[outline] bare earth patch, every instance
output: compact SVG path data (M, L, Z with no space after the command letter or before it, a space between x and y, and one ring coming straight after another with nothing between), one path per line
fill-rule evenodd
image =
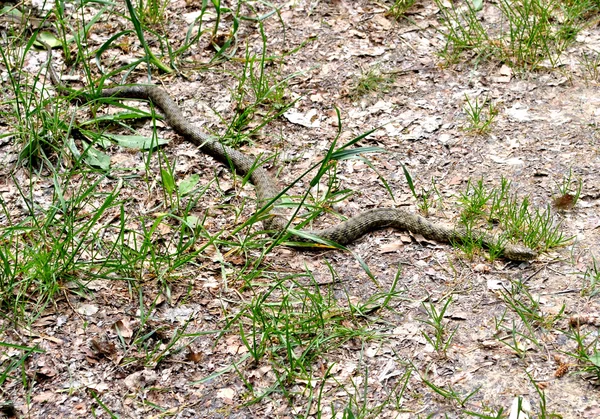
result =
M563 234L574 239L566 246L550 250L531 262L488 261L483 252L467 258L461 250L400 231L381 230L350 244L351 251L305 251L278 245L257 264L263 248L227 246L225 240L241 241L254 230L245 229L227 236L255 212L253 187L176 136L167 125L158 123L159 136L171 142L161 150L174 165L176 179L197 173L206 192L192 210L210 234L222 233L220 243L198 242L205 250L184 265L172 269L168 278L159 278L150 263L132 270L130 279L94 278L67 272L59 295L30 326L14 321L15 313L3 307L0 342L36 348L18 369L11 371L0 394L15 407L4 410L8 417L110 417L153 418L342 417L346 408L358 417L469 417L470 411L495 417L502 408L508 414L516 397L524 397L539 415L542 394L547 411L568 419L600 417L597 382L571 355L579 351L571 333L597 334L596 325L569 326L570 316L597 316L600 306L590 270L599 242L600 165L597 126L600 121L598 85L581 64L582 53L600 46L598 27L585 28L561 59L562 67L518 74L503 64L463 60L456 64L445 63L437 54L444 46L434 4L422 1L400 22L385 15L385 6L369 0L278 2L281 14L263 21L269 55L280 55L306 43L301 49L272 64L280 78L300 71L284 91L288 100L299 98L292 110L268 124L241 149L249 155L277 155L265 164L283 187L324 157L337 135L339 108L342 126L339 145L375 127L381 127L358 144L383 148L387 152L367 155L368 161L343 159L335 168L336 188L354 192L330 210L347 217L366 209L396 205L419 210L406 181L402 165L411 173L417 188L438 189L428 217L452 224L458 218L457 198L471 179L496 188L505 177L519 197L529 196L532 206L544 210L559 194L559 186L569 172L584 185L574 209L552 209ZM238 52L230 62L180 69L184 77L155 75L153 82L163 84L193 122L214 134L222 134L235 112L236 72L247 48L258 54L263 43L256 23L243 21L238 34ZM264 356L255 361L239 324L252 328L247 312L261 298L274 307L286 300L286 289L299 288L324 298L315 305L331 304L321 329L323 347L286 355L284 341L272 341ZM157 154L125 150L114 145L111 150L111 176L103 178L87 172L71 182L73 186L100 179L95 191L110 193L122 182L118 193L131 237L102 237L136 248L135 233L148 228L137 216L159 217L166 209ZM27 211L16 184L31 189L35 201L50 202L53 179L16 165L18 146L0 138L0 200L16 221ZM464 109L466 97L492 100L498 112L487 134L473 133ZM199 5L179 1L170 3L163 28L172 40L187 30L186 17ZM95 49L126 24L113 16L92 28L87 41ZM446 351L437 350L425 336L435 336L428 307L439 310L451 298L443 318ZM168 252L175 251L173 219L165 219L153 234L153 243ZM356 92L360 78L371 68L384 76L373 91ZM196 63L207 63L214 54L203 37L189 55ZM0 354L2 370L23 355L22 349L3 345ZM30 50L23 65L38 69L45 64L46 51ZM119 226L122 209L114 207L96 223ZM134 36L128 51L112 51L123 60L143 54ZM309 322L304 308L290 303L293 310L287 321ZM300 196L311 187L309 176L295 185L288 194ZM338 218L330 214L313 221L316 227L328 226ZM147 73L138 70L127 82L147 82ZM390 302L382 309L380 295L394 288ZM287 360L297 360L296 374L285 374ZM277 326L279 311L264 309ZM374 278L367 276L358 259L367 264ZM532 310L517 311L513 305L520 302ZM0 132L10 132L10 126L1 123ZM65 65L63 72L82 76ZM326 317L337 318L333 329ZM310 364L300 362L311 353ZM152 132L148 123L140 131Z

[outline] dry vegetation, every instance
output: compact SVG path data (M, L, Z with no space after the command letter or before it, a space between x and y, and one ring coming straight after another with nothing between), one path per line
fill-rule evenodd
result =
M526 411L533 418L599 418L599 267L594 258L599 242L600 159L598 153L600 34L598 0L443 1L439 0L187 1L152 0L147 2L7 3L0 13L0 414L8 417L347 418L500 418ZM494 249L483 250L477 241L453 248L404 231L382 230L361 238L344 250L287 247L290 238L263 233L251 184L174 134L150 102L96 99L94 92L103 85L152 82L167 89L194 124L258 160L286 189L283 207L291 214L302 203L293 223L319 228L371 208L397 206L467 228L490 228L541 252L535 261L519 263L503 260ZM72 92L63 96L47 77L47 51L36 38L53 47L53 63ZM86 92L86 105L71 99Z

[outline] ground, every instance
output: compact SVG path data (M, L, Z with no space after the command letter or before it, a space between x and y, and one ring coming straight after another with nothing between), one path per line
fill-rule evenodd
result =
M371 129L378 128L356 145L380 147L383 151L340 162L312 190L315 196L328 190L347 191L314 222L319 228L335 222L337 214L350 217L365 209L392 206L423 212L406 181L405 167L419 190L432 191L429 218L453 224L460 214L456 203L470 181L497 188L505 178L519 198L528 196L532 207L544 210L550 206L554 222L570 241L526 263L487 259L483 251L470 256L457 248L391 229L371 233L350 245L349 250L310 251L278 245L265 254L263 244L240 246L259 226L237 230L255 211L253 187L157 121L157 131L169 144L151 153L112 146L110 176L99 175L97 169L83 170L71 178L65 199L97 180L94 192L105 198L117 188L120 205L111 207L94 222L104 229L98 241L118 242L141 253L135 234L155 226L152 222L170 211L159 174L165 160L171 163L177 180L198 173L204 192L188 213L199 218L209 235L194 245L199 252L162 278L147 247L148 263L132 264L129 275L67 272L57 280L61 290L34 321L21 320L10 309L2 319L0 364L7 372L1 397L15 407L5 409L7 416L26 417L280 417L386 417L503 417L519 397L531 404L534 417L594 418L600 416L597 382L577 357L576 331L594 343L595 325L569 326L569 318L595 317L599 309L593 265L598 242L600 184L597 127L600 121L598 84L580 58L599 49L600 30L592 24L583 29L556 65L521 71L501 62L466 55L452 63L440 55L445 45L438 7L429 1L419 2L399 21L385 14L390 5L368 0L315 1L275 2L279 11L263 22L269 56L285 57L263 65L275 82L296 73L285 86L281 103L298 99L287 113L274 119L238 148L250 155L276 156L264 164L282 187L290 184L326 155L335 140L339 146ZM230 60L207 65L215 53L202 36L175 75L153 73L153 82L162 85L177 101L191 121L214 135L223 135L238 109L240 63L250 54L260 56L263 43L257 22L240 20L236 52ZM10 136L0 138L0 195L4 208L3 229L23 218L27 210L21 190L42 206L55 194L56 181L44 170L37 172L17 162L19 144ZM174 39L185 31L201 5L178 1L169 3L161 29ZM488 131L470 130L466 99L493 102L497 114ZM111 13L90 28L88 47L95 49L130 23ZM144 53L132 32L118 48L108 49L103 65L128 62ZM175 253L176 219L166 217L152 234L154 245ZM574 209L553 205L568 174L583 187ZM53 57L65 80L78 88L87 83L79 68L69 68L59 49ZM47 52L32 48L22 64L31 73L44 68ZM301 196L311 188L309 176L295 183L288 195ZM436 341L434 316L447 303L440 340ZM76 209L82 217L99 209L101 202L93 199ZM256 17L271 10L265 2L242 10ZM275 331L295 330L313 322L322 324L292 337ZM252 351L252 331L256 329L268 345ZM359 90L370 70L379 77L372 89ZM140 67L126 82L147 82L148 72ZM258 107L248 129L257 126L268 111ZM93 258L94 246L77 253L83 262ZM75 114L78 121L91 116L88 108ZM151 133L152 123L138 124L140 132ZM35 315L35 303L21 314ZM285 339L301 339L303 344L291 345ZM595 343L582 351L595 355ZM210 13L204 19L209 25L217 17ZM25 356L22 346L37 348ZM225 19L223 34L234 23ZM122 223L129 235L117 234ZM149 104L131 103L150 111ZM98 114L113 112L100 106ZM308 351L307 341L319 346ZM8 122L0 130L11 133Z

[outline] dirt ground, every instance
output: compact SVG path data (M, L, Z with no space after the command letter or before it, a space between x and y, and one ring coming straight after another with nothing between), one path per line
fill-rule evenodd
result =
M236 329L219 338L209 331L223 329L225 319L256 293L235 280L259 251L189 264L172 287L172 302L159 300L148 326L139 324L139 299L125 281L90 280L90 294L73 293L65 283L63 296L26 330L10 327L4 318L2 341L37 346L46 352L31 355L25 366L33 386L25 391L20 377L6 381L2 397L14 403L17 417L109 417L99 401L117 417L238 418L271 417L340 417L352 398L372 408L388 400L380 413L361 416L386 418L467 417L467 412L508 412L517 395L527 399L539 415L540 396L532 381L544 392L547 411L565 418L600 418L597 382L577 368L575 360L563 354L576 351L574 342L566 337L569 316L598 314L597 296L582 296L599 241L600 166L597 126L600 121L598 85L580 64L583 52L600 52L600 28L584 28L557 68L516 74L504 64L466 59L446 64L437 53L445 47L435 5L426 0L409 11L410 20L396 21L385 15L386 6L371 0L277 2L281 15L265 20L264 28L270 53L280 54L306 42L305 46L286 57L277 71L283 76L302 71L287 87L286 98L300 98L291 113L268 124L242 151L252 155L278 153L275 161L266 166L285 186L324 156L337 134L336 106L343 117L340 144L375 127L382 127L359 143L387 150L367 156L377 173L361 160L342 161L337 167L339 186L355 192L333 208L347 217L366 209L393 205L418 210L403 173L404 164L419 187L430 187L433 178L442 199L427 216L450 223L457 219L456 198L471 179L496 187L504 176L519 196L529 195L533 205L544 208L558 195L558 185L569 171L584 184L576 208L555 212L565 236L575 236L569 245L545 253L532 262L487 261L481 254L469 260L460 250L400 231L384 230L365 236L348 247L367 263L377 282L370 280L351 253L339 251L310 252L284 247L275 248L264 260L265 277L310 271L318 284L331 287L336 298L358 302L390 289L400 266L398 289L404 291L387 309L368 316L360 324L385 339L350 340L321 354L314 371L330 368L333 379L316 383L299 380L258 400L248 395L246 377L258 395L278 379L267 358L257 365L246 359L247 351ZM196 124L213 133L222 132L233 111L236 61L201 70L183 69L185 77L165 76L157 78ZM172 141L164 150L176 162L179 176L198 173L206 184L217 175L220 191L232 191L231 206L223 206L223 195L212 186L198 206L198 215L210 207L206 228L214 232L235 227L235 208L245 204L238 219L245 220L254 212L252 185L241 185L228 170L177 137L167 126L160 126L161 135ZM495 325L502 316L520 332L525 326L500 296L515 281L524 281L546 315L564 312L562 320L546 330L535 325L536 345L524 339L521 354L504 344ZM159 363L123 362L143 354L124 350L114 329L116 321L129 333L144 326L164 330L167 335L190 319L184 333L197 334L189 347L173 352ZM448 330L457 330L443 357L423 337L425 313L421 302L439 302L449 295L454 296L445 320ZM27 169L13 167L18 151L11 142L0 140L0 193L7 206L19 208L14 182L30 179ZM499 111L489 133L479 135L466 130L465 96L491 99ZM156 211L161 197L147 188L141 176L127 176L119 196L130 199L126 209L140 214ZM134 168L133 174L143 173L144 155L114 148L111 161L115 176L103 179L98 188L114 190L121 168ZM183 33L197 4L174 0L166 11L168 33ZM364 95L353 94L360 75L375 67L391 81ZM238 37L241 57L246 44L259 53L262 39L255 23L242 21ZM93 27L88 41L95 49L125 24L114 18ZM421 377L464 396L481 387L463 406L425 386ZM23 65L34 69L45 64L46 51L32 50ZM414 370L400 399L389 398L411 364ZM189 58L205 64L214 52L199 44ZM129 51L110 51L124 60L142 54L133 35ZM307 388L322 386L321 404L309 406ZM35 191L41 197L52 185L52 179L36 176ZM159 292L150 277L142 293L152 302ZM556 378L557 356L571 367L565 375ZM298 183L290 193L303 194L309 180ZM322 217L316 224L326 226L335 218ZM4 360L18 352L3 348ZM130 82L147 80L141 71ZM388 183L394 197L387 192L379 175ZM60 53L55 54L58 66L64 63Z

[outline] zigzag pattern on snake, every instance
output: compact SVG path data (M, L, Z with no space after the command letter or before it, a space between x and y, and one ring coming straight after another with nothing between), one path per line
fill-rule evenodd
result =
M151 85L134 85L103 89L100 94L103 97L109 97L150 100L164 113L166 121L178 134L221 162L233 165L239 174L248 174L255 187L259 207L274 200L280 193L275 182L264 168L256 165L255 160L237 150L224 145L189 122L180 109L165 90ZM419 215L400 209L384 208L369 210L327 229L302 232L344 245L348 244L369 232L378 229L390 227L406 230L438 242L465 242L471 237L477 237L485 247L498 247L497 239L482 231L474 232L469 236L464 229L434 223ZM502 255L508 259L522 261L534 259L538 255L533 250L523 246L507 243L502 246ZM271 208L263 222L266 230L283 231L289 224L287 218L276 208Z

